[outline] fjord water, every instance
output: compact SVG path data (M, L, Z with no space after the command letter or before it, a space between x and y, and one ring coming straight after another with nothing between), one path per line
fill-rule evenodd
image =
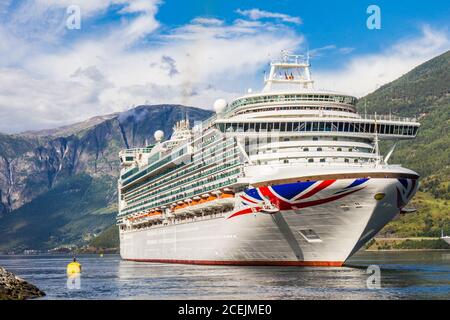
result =
M73 257L62 255L5 256L0 256L0 264L20 276L42 289L48 295L43 299L450 299L450 251L417 251L415 252L359 252L347 262L347 266L341 268L285 267L204 266L167 264L153 264L122 261L118 255L83 255L78 257L83 266L80 289L67 289L66 265ZM367 269L368 265L378 265L381 270L381 289L367 289Z

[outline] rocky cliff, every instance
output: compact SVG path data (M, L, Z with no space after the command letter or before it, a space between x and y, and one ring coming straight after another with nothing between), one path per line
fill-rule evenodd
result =
M5 230L0 235L0 249L41 247L40 241L47 243L44 247L60 244L79 238L88 238L112 223L115 210L115 180L119 171L118 153L119 149L142 146L153 141L153 133L157 130L164 130L167 139L175 122L187 116L192 123L203 120L211 115L211 111L176 105L159 105L155 106L140 106L125 112L91 119L81 123L56 129L25 133L17 135L0 135L0 220L0 230ZM83 215L93 212L101 214L97 225L93 218L88 218ZM81 225L71 224L74 217L83 217L85 223ZM83 229L89 226L90 231L86 233ZM42 233L38 228L48 228ZM32 237L38 233L38 238ZM107 212L108 219L104 219ZM7 234L10 238L5 240Z
M5 268L0 267L0 300L21 300L40 297L45 296L45 293L33 285L30 284L24 280L7 271Z

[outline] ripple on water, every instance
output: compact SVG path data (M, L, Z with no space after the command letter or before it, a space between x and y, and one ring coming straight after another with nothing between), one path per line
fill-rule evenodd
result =
M83 266L80 290L69 290L66 285L65 268L72 256L54 255L22 256L0 256L0 264L42 289L48 295L43 299L404 299L408 298L425 299L450 299L450 252L420 252L360 252L349 260L346 266L340 268L286 267L203 266L170 264L153 264L122 261L118 255L106 255L102 257L95 255L84 255L77 257ZM381 269L381 289L368 289L366 283L368 276L366 269L370 264L379 265Z

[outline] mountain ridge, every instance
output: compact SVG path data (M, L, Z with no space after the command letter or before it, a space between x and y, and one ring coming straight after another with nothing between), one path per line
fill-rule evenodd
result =
M121 113L96 117L68 126L18 135L0 135L0 251L31 249L47 249L62 245L83 245L92 242L105 244L105 239L118 239L111 233L116 211L116 181L119 165L117 154L120 149L140 146L153 141L153 131L161 129L168 135L175 121L184 118L187 114L192 123L203 120L212 115L212 111L177 105L166 105L148 106L143 105ZM389 113L404 116L420 115L421 128L415 141L400 141L390 163L401 163L421 174L420 192L413 202L419 211L415 214L403 216L391 223L381 232L385 235L418 236L437 236L441 229L450 234L450 206L445 205L450 195L450 51L428 61L359 100L357 107L361 111L367 108L368 112ZM108 230L106 236L97 241L91 240L104 230ZM42 229L39 221L46 221L47 228ZM390 144L384 144L381 148L386 149Z

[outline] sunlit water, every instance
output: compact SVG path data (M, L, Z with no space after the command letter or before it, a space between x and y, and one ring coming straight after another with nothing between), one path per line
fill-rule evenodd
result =
M17 256L0 256L0 265L24 278L46 292L46 299L450 299L450 251L422 251L420 252L360 252L347 262L348 266L340 268L294 267L197 266L193 265L155 264L122 261L118 255L83 255L78 257L83 266L80 290L67 289L66 265L71 261L71 256L55 255ZM368 265L378 265L381 269L381 289L367 289L367 269Z

